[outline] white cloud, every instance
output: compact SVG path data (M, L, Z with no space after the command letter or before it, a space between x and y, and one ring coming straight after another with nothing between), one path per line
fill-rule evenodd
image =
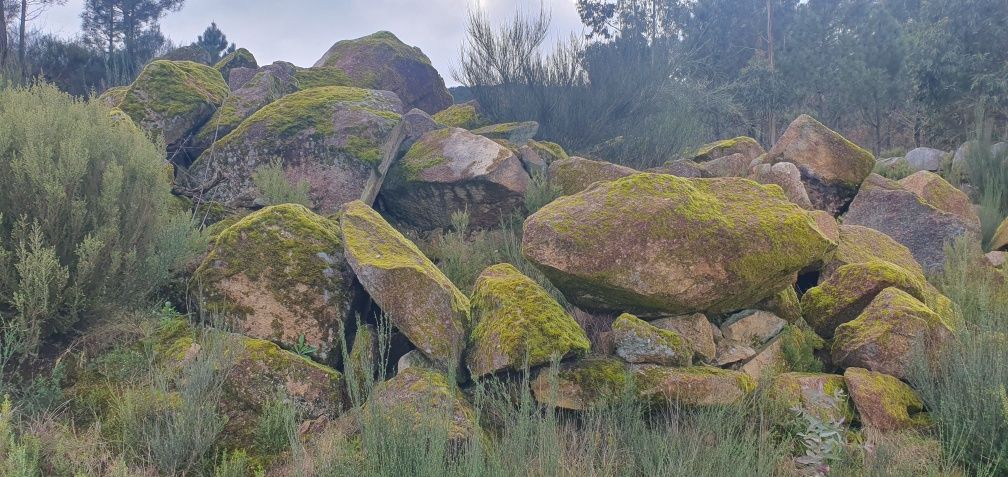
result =
M471 4L469 0L303 0L280 2L260 0L189 0L180 12L171 13L162 20L162 30L177 43L187 43L194 40L214 20L232 41L252 51L262 65L281 59L302 66L311 66L335 41L363 36L379 30L390 30L407 43L421 48L449 83L454 83L450 72L457 59L464 36L467 10ZM51 9L34 24L39 29L66 37L78 35L84 0L69 0L66 5ZM573 0L543 0L552 13L554 38L565 37L573 31L580 32L581 26ZM539 0L481 0L482 6L494 20L508 19L517 8L538 9Z

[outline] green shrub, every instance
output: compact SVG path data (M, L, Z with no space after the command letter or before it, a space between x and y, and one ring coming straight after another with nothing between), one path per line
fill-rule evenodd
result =
M267 164L261 165L252 173L252 181L266 202L264 205L273 205L291 203L303 205L310 208L312 206L309 194L310 186L305 179L293 184L284 170L282 163L277 159Z
M267 454L278 454L289 448L290 442L289 437L293 431L296 436L297 428L297 413L294 405L289 398L282 394L278 394L264 406L257 422L256 429L256 443L261 451Z
M29 436L19 436L15 427L15 416L12 409L12 405L9 398L5 397L0 409L0 471L0 475L12 477L35 477L41 475L41 471L39 467L39 446L37 441Z
M541 208L561 196L561 191L559 187L552 182L544 171L538 170L533 172L524 197L524 204L529 214L533 214Z
M48 335L70 331L81 319L95 316L116 307L145 303L200 246L199 237L191 226L188 216L171 208L170 182L163 146L155 144L128 123L118 122L110 116L108 108L95 102L82 102L44 83L4 91L0 95L0 315L6 327L22 335L27 352L33 352Z
M943 292L955 302L962 318L951 342L936 351L926 352L930 347L925 343L918 347L911 383L920 393L937 427L937 434L947 456L974 475L1004 475L1008 470L1008 418L1003 400L1008 381L1008 288L1002 275L985 267L979 267L974 264L983 257L977 246L962 240L949 247L945 270L935 280Z

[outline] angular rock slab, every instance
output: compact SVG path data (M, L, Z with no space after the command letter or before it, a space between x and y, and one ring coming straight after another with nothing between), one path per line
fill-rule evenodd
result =
M374 301L390 318L393 324L420 350L444 369L454 369L458 366L467 338L470 302L432 262L410 241L390 225L376 211L359 201L346 204L340 219L345 255L358 280Z
M524 194L530 178L521 161L514 151L494 141L459 128L445 128L426 133L412 146L403 158L392 165L379 197L385 209L398 219L425 230L450 227L453 212L468 211L471 224L479 229L497 226L502 218L524 208Z
M862 425L882 431L892 431L922 426L928 422L927 416L923 413L924 407L922 400L910 387L895 377L861 368L852 367L845 371L844 376L850 395L858 412Z
M305 343L317 349L314 355L321 360L338 360L343 325L353 305L352 274L343 256L343 249L336 223L313 213L300 205L284 204L266 208L248 215L217 234L206 257L194 275L193 284L200 291L207 310L219 312L232 321L237 330L247 336L271 340L291 350L303 338Z
M628 366L625 362L611 357L592 356L579 360L562 364L555 370L548 368L541 370L531 384L533 394L537 402L569 410L581 411L613 403L632 390L633 380Z
M657 327L629 314L624 313L616 319L612 326L612 337L615 348L615 353L629 363L640 364L646 363L667 366L688 366L692 363L693 351L689 343L677 332Z
M642 173L613 181L599 183L584 192L553 201L528 218L524 223L523 253L573 303L587 310L627 312L643 317L700 312L727 312L749 307L793 283L798 271L830 254L836 243L825 237L809 214L787 200L778 186L763 186L741 178L703 179L684 179L669 175Z
M714 334L714 327L702 313L693 314L657 319L649 323L655 327L676 332L686 340L696 355L706 362L712 362L716 356L716 346Z
M871 153L854 144L807 115L801 115L790 124L788 128L762 160L763 164L775 164L781 162L789 162L795 164L801 172L802 181L811 202L815 208L838 215L854 197L861 183L871 172L875 165L875 158Z
M676 368L651 365L634 365L632 370L639 387L639 393L642 398L658 403L675 403L685 406L735 405L755 390L757 382L742 372L703 366Z
M466 361L473 378L505 370L521 370L524 366L533 367L572 356L587 354L591 344L583 329L543 288L509 264L498 264L485 269L475 282L471 300L471 313L473 324Z
M925 271L932 273L940 271L945 263L945 244L964 236L971 240L979 240L979 222L940 209L901 183L872 174L865 182L843 218L845 225L860 225L870 227L886 234L909 249Z

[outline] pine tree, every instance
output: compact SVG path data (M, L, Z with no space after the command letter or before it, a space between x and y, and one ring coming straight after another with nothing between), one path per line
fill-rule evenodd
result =
M222 56L235 50L235 44L232 43L229 45L226 35L219 29L215 22L212 22L210 26L206 28L203 34L199 36L196 45L200 46L210 54L211 58L211 64L220 60Z

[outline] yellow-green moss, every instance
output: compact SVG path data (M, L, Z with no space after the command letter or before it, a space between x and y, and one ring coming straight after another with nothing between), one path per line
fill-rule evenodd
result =
M100 95L98 96L97 100L113 108L117 108L122 102L129 90L129 86L116 86L108 89Z
M722 154L724 151L731 150L743 145L757 149L762 148L754 138L743 136L730 139L726 139L713 142L703 145L693 152L692 159L699 161L703 161L711 159L711 155L714 153Z
M392 52L394 57L410 59L431 66L430 60L419 49L406 45L392 33L387 31L380 31L364 37L352 40L344 40L337 43L325 54L325 64L320 66L332 66L335 60L365 48L374 49L387 49Z
M589 351L590 344L585 333L574 319L539 285L516 269L513 265L504 263L491 266L482 273L475 283L471 303L474 326L471 334L468 361L470 369L476 376L498 371L504 367L517 369L526 364L530 367L548 363L553 359L585 354ZM502 354L507 362L498 362L495 358Z
M230 91L219 71L211 67L190 61L178 61L156 60L146 66L131 86L119 106L136 121L140 122L152 112L161 117L169 117L188 113L205 104L221 104Z
M401 171L399 179L407 181L417 180L424 171L447 162L443 154L444 143L455 131L450 128L430 132L426 134L412 146L397 164L396 169Z
M547 141L530 141L529 145L540 154L540 155L547 164L560 160L569 159L569 156L562 146L556 143Z
M294 76L298 89L305 90L318 87L335 86L352 86L352 81L342 69L333 67L317 67L315 68L297 68Z
M450 127L457 127L467 129L473 129L481 126L486 122L479 117L475 103L471 102L466 103L455 104L433 115L433 119L439 124Z
M214 68L221 72L225 76L231 69L239 67L254 68L258 68L257 61L250 51L244 48L239 48L224 57L214 65Z
M674 358L675 363L655 363L673 366L687 366L692 364L693 351L689 343L678 332L667 329L658 328L628 313L623 313L612 324L613 333L618 336L632 335L645 342L657 349L666 349ZM620 344L617 337L617 354L629 361L631 357L624 354L619 348Z
M826 342L807 326L804 321L800 320L784 327L780 337L781 352L786 366L789 370L797 372L818 372L823 370L823 363L814 355L818 350L826 349Z
M875 400L882 405L884 412L900 426L907 427L915 427L927 424L930 420L924 412L924 405L919 395L906 384L895 377L880 373L867 370L854 368L847 371L849 373L856 373L858 384L863 387L861 392L871 395L871 399Z

